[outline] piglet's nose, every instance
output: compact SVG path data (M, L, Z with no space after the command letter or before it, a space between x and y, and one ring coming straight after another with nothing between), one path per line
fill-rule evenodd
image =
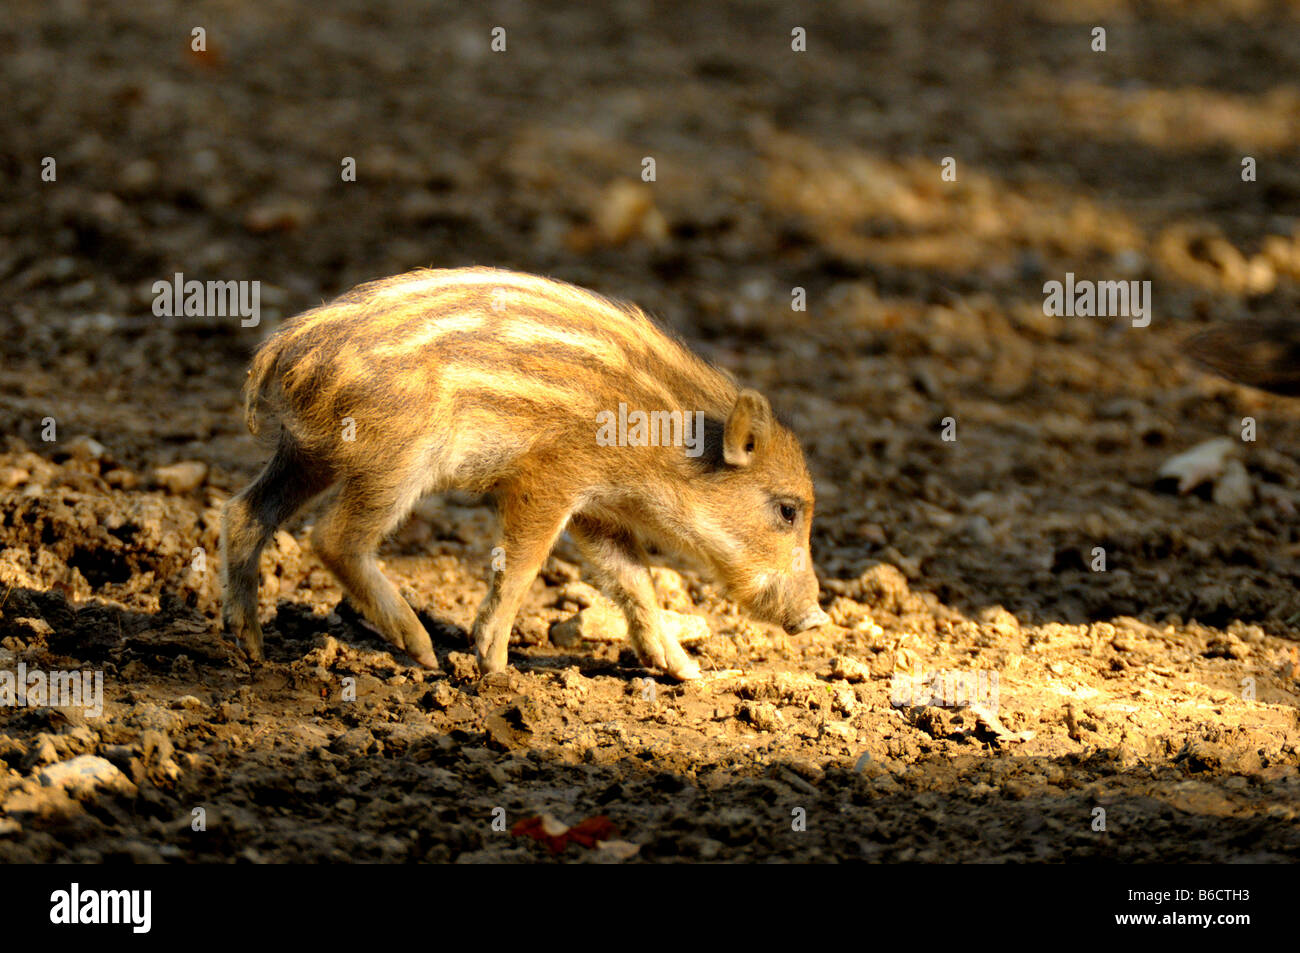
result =
M827 624L831 621L828 615L819 607L814 605L798 622L788 629L792 634Z

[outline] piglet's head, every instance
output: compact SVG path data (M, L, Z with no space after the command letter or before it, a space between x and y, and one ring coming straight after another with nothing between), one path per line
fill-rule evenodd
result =
M800 445L794 435L776 419L766 398L754 390L742 389L721 430L719 460L704 482L706 498L698 510L706 525L697 528L702 550L730 597L756 618L781 625L788 632L795 633L830 621L818 604L819 586L810 555L810 532L814 507L813 486Z

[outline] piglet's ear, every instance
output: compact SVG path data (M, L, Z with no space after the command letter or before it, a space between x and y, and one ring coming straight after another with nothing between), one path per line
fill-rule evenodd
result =
M738 467L748 466L757 454L761 453L769 438L772 424L772 411L766 397L751 389L745 389L740 392L736 403L729 415L725 425L723 444L723 454L726 464Z

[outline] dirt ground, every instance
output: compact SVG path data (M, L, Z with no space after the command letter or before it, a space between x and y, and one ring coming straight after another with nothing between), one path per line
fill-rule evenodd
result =
M1293 312L1300 293L1300 8L1268 2L651 2L466 4L9 0L0 38L0 670L102 671L104 716L32 704L0 710L0 861L1284 861L1300 859L1300 405L1207 377L1179 356L1178 342L1210 321ZM385 545L383 560L429 628L447 674L426 676L362 626L310 548L310 512L291 523L262 558L268 662L252 669L219 628L217 511L267 456L245 430L238 395L250 351L276 322L368 279L419 267L491 264L551 275L640 303L711 359L767 393L803 440L818 492L812 547L833 625L793 637L748 620L691 570L659 574L664 607L704 616L712 634L692 647L707 676L687 685L647 679L623 644L560 639L552 630L589 601L578 558L562 543L518 617L508 674L478 680L465 635L486 588L494 517L480 501L433 498ZM152 284L179 272L192 279L261 281L262 323L252 329L229 317L154 317ZM1152 281L1152 322L1044 315L1044 281L1078 278ZM1230 437L1234 461L1186 494L1158 474L1168 459L1214 437ZM548 813L567 825L605 815L618 833L557 850L509 828ZM51 766L87 754L110 763L95 784L47 784ZM963 678L997 694L963 704ZM190 50L193 27L206 28L207 51ZM57 181L41 181L43 157L57 159ZM506 51L489 49L494 26L506 28Z

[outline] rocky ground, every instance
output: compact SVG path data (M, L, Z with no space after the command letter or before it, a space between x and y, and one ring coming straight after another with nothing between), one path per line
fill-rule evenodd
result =
M501 2L431 9L399 2L210 4L11 1L0 31L0 451L0 670L102 672L104 714L30 703L0 710L0 861L548 861L1282 861L1300 858L1300 575L1300 406L1204 376L1178 355L1179 341L1208 322L1291 313L1300 290L1300 88L1291 81L1300 41L1293 8L1255 2L923 3L611 3L600 17L578 4ZM819 495L812 545L833 625L793 637L750 621L686 566L657 574L664 607L708 622L692 648L707 676L684 686L647 677L614 634L567 543L552 558L518 619L509 674L478 679L465 640L491 562L492 511L476 500L428 499L382 553L433 636L447 674L416 671L364 627L310 547L308 512L278 535L262 562L268 662L253 669L220 630L216 555L218 506L255 474L266 452L244 431L238 393L249 352L276 322L372 276L473 262L550 274L639 302L720 365L767 393L804 441ZM154 317L152 284L180 272L191 278L262 281L262 320ZM1152 281L1152 322L1044 315L1042 284L1065 277ZM1224 436L1190 464L1160 472L1177 455ZM506 27L507 51L490 51L492 27ZM807 53L790 51L794 27L807 29ZM339 180L343 158L356 158L357 182ZM1107 52L1090 49L1095 25L1107 28ZM657 181L640 181L643 157L656 158ZM43 157L57 159L57 181L41 181ZM207 50L190 50L193 27L206 29Z

